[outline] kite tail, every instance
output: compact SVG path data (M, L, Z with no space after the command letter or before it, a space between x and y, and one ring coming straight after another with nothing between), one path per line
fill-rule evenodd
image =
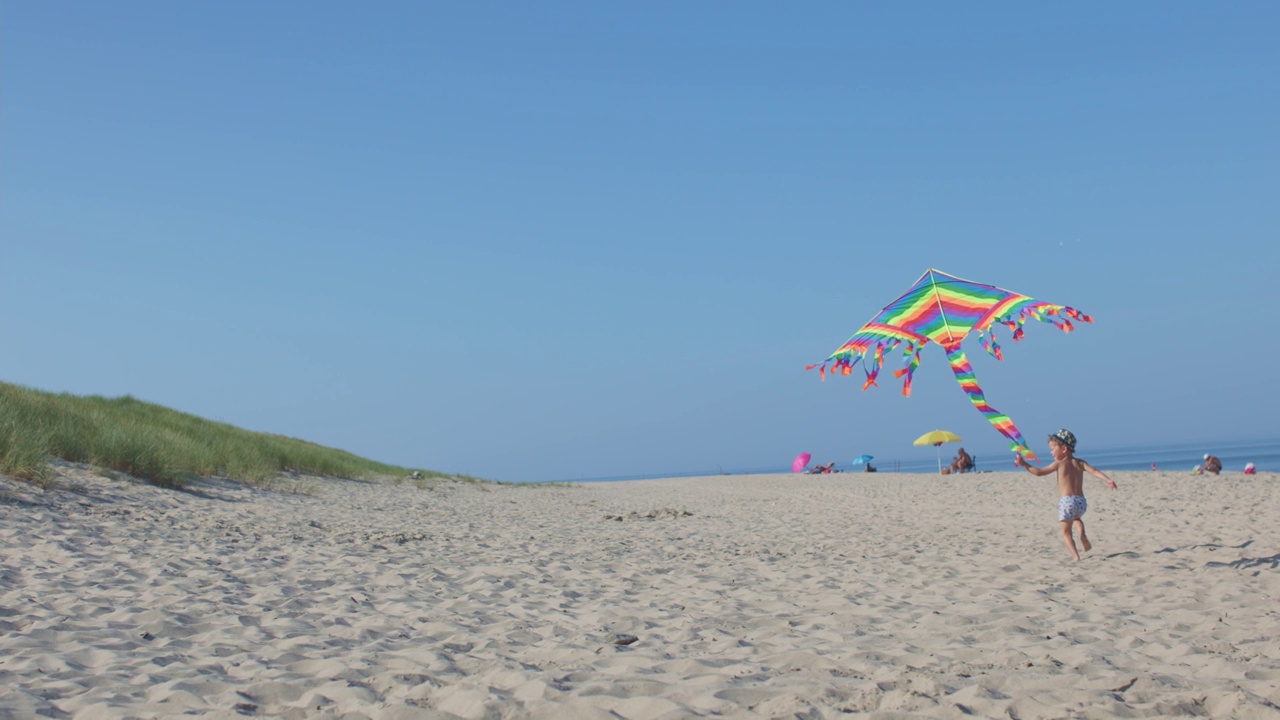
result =
M946 348L947 358L957 380L973 404L999 432L1011 441L1010 450L1033 460L1037 459L1010 418L990 406L987 402L983 391L977 382L971 366L959 343Z

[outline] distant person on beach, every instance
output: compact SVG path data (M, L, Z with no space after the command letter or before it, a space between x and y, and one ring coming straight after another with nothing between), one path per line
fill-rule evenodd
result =
M950 469L952 473L962 473L970 471L974 465L974 461L962 446L954 458Z
M1076 438L1069 430L1061 429L1049 436L1048 445L1055 461L1042 469L1028 465L1020 454L1015 456L1015 464L1038 476L1045 476L1056 472L1060 497L1059 504L1059 520L1063 539L1073 559L1079 562L1080 558L1073 535L1074 528L1078 523L1081 545L1086 553L1093 547L1087 537L1082 517L1088 508L1083 489L1083 477L1085 472L1106 481L1112 491L1116 490L1116 484L1105 474L1082 459L1074 457Z
M1220 459L1215 456L1206 453L1204 456L1204 462L1198 471L1199 475L1206 472L1216 475L1220 473L1222 469L1222 465Z
M1251 462L1246 464L1244 471L1244 475L1252 475L1256 474L1256 467L1254 463Z
M826 465L818 465L813 467L809 472L811 474L821 474L832 473L835 465L834 460L832 462Z

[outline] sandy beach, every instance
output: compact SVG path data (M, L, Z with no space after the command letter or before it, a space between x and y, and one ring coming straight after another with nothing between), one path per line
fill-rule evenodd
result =
M997 717L1001 718L1280 717L1280 484L1275 474L1210 478L1172 472L1117 472L1118 493L1086 478L1092 552L1073 564L1057 534L1055 482L1009 471L948 477L890 474L728 476L546 487L481 485L456 482L377 484L304 478L270 491L218 479L177 492L66 465L56 491L0 478L0 718L78 718L672 718Z

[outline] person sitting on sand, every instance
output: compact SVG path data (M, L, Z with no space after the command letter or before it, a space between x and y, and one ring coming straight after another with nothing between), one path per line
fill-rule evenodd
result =
M1073 535L1074 528L1078 523L1081 545L1086 553L1093 548L1086 534L1082 516L1088 509L1083 490L1083 473L1087 472L1106 481L1113 492L1117 485L1105 474L1082 459L1074 457L1076 438L1069 430L1061 429L1049 436L1048 442L1054 462L1042 469L1028 465L1020 454L1015 456L1015 464L1036 476L1045 476L1056 472L1060 496L1059 505L1059 520L1063 539L1073 559L1079 562L1080 558Z
M1215 456L1206 453L1204 456L1204 462L1198 471L1198 474L1209 473L1217 475L1222 471L1222 465L1220 459Z
M974 463L972 458L962 446L958 452L957 456L954 457L951 467L952 473L962 473L970 471L973 467Z
M1244 471L1244 475L1252 475L1256 474L1256 467L1254 463L1251 462L1246 464Z

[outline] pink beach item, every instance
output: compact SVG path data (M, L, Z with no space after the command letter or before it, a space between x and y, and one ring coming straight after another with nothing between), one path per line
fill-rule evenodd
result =
M806 452L799 455L793 460L792 471L794 473L799 473L804 470L811 458L811 454Z

